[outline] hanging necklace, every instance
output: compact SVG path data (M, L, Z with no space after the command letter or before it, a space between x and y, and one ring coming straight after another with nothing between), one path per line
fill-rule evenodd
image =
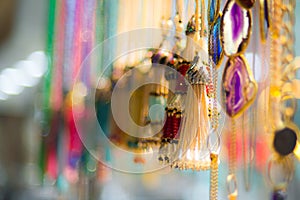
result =
M182 124L182 116L184 111L186 95L187 88L186 81L184 77L186 72L190 65L191 64L184 59L180 56L182 49L182 37L183 25L180 14L182 9L178 8L181 7L178 5L179 1L177 1L177 13L174 19L175 29L176 29L175 36L175 45L172 51L175 53L173 62L172 69L166 71L166 79L168 79L170 88L173 88L175 84L175 95L168 95L168 101L166 109L166 119L163 130L161 145L159 150L159 154L158 158L161 163L169 163L174 156L174 152L176 152L179 136L179 128ZM186 9L189 6L185 5Z
M183 24L181 18L179 14L178 1L177 2L176 14L174 18L175 30L176 31L174 35L175 42L175 46L173 48L174 57L173 58L172 63L166 70L165 74L166 78L169 82L169 88L175 88L174 95L168 95L168 99L166 109L166 119L163 130L161 145L159 150L159 154L158 158L160 162L165 163L169 163L171 158L176 150L178 141L179 133L179 129L181 122L182 114L184 109L186 89L185 76L186 72L189 67L189 63L179 56L183 50L182 45L182 40Z
M165 160L168 164L172 156L176 150L178 141L179 133L179 129L181 122L182 116L185 108L186 90L187 86L186 81L184 77L190 64L185 61L181 61L177 64L178 66L178 72L176 72L176 81L175 92L171 99L166 108L166 121L164 126L161 145L159 158L160 162Z
M223 57L223 50L221 45L220 32L220 22L222 14L219 12L220 6L220 0L208 0L208 13L207 18L209 29L208 41L209 63L210 68L209 73L210 76L208 89L209 103L208 109L209 113L209 117L211 118L211 126L214 134L217 134L217 140L218 138L217 146L217 150L214 151L210 150L210 157L211 161L210 168L210 200L218 200L218 165L219 155L220 139L220 135L216 132L218 131L219 113L218 114L217 92L218 76L217 69L221 64ZM210 136L208 139L209 144L209 140Z
M242 7L237 2L230 0L226 2L221 21L221 33L222 45L224 52L229 58L226 63L222 79L222 96L224 97L223 102L227 115L231 118L231 128L229 150L229 175L227 176L228 196L229 199L236 199L238 193L235 173L236 169L236 156L237 152L236 148L237 138L235 118L241 115L252 103L256 97L257 89L257 85L253 77L245 57L242 55L248 45L250 37L252 25L252 21L251 12Z
M180 130L180 136L179 140L178 149L176 153L176 158L174 158L174 162L172 163L172 167L181 169L204 170L208 170L210 167L210 161L209 154L206 143L208 135L209 129L209 121L207 109L207 99L206 90L207 76L204 70L204 66L199 67L199 58L200 57L196 56L187 74L189 82L191 83L191 88L189 88L187 93L186 102L185 113L183 119L183 123Z
M274 153L269 159L267 172L269 181L274 190L272 196L273 199L286 199L287 197L286 191L289 183L293 176L294 168L292 155L296 148L299 136L299 128L292 122L296 108L295 97L288 91L284 91L284 84L291 81L290 76L285 75L293 73L295 71L287 72L291 69L287 67L293 60L294 56L293 44L294 46L294 34L293 30L295 13L294 14L295 5L295 1L292 0L287 3L284 1L278 0L280 1L273 1L272 10L272 15L273 22L271 28L271 47L270 82L270 95L269 99L270 103L270 111L271 125L270 130L273 134L273 147ZM279 167L282 169L280 173L283 177L281 181L272 176L272 172Z
M188 80L192 86L188 88L185 109L182 125L180 128L180 134L178 146L175 156L174 161L171 166L177 168L181 169L204 170L208 170L210 167L210 162L209 151L206 145L209 131L209 121L207 105L208 98L206 94L206 87L208 82L207 63L207 48L204 42L205 31L204 16L199 17L200 6L199 1L196 1L196 9L195 14L188 23L186 34L188 35L193 34L193 41L200 45L200 49L195 47L188 49L191 42L188 41L186 50L183 55L187 52L193 51L196 55L187 73ZM202 1L202 13L204 13L204 1Z
M171 100L166 108L166 121L164 126L162 138L161 145L159 152L159 161L165 163L169 163L174 156L174 152L176 152L178 141L180 134L179 130L182 120L182 116L184 112L185 106L186 95L187 87L186 79L184 77L188 68L189 68L189 63L185 61L181 61L176 65L178 65L176 75L176 80L175 93Z

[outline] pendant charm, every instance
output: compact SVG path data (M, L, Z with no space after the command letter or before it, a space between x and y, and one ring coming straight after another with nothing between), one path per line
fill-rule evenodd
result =
M229 0L226 5L224 9L223 15L221 21L221 36L223 48L225 55L230 56L238 55L243 53L248 45L249 39L251 34L252 26L252 22L251 11L244 9L237 4L234 0Z
M173 160L171 167L176 168L183 170L191 169L194 170L208 170L210 167L210 156L209 151L207 147L207 140L209 132L210 126L210 121L209 121L207 105L208 99L206 92L206 86L208 81L207 72L205 68L208 67L203 64L204 60L197 55L194 59L187 73L188 80L192 86L188 88L186 100L186 105L184 109L184 113L182 121L182 125L180 127L180 134L178 142L178 148L175 154L174 162Z
M225 67L222 79L222 94L225 98L223 104L226 109L226 113L231 117L235 117L242 113L246 109L247 109L256 97L257 90L257 86L256 82L253 77L251 72L245 59L243 55L235 57L230 57L225 66Z
M293 153L297 143L297 136L299 135L299 131L297 127L297 126L290 122L283 128L279 130L276 130L275 133L273 142L273 146L275 150L278 154L282 156L286 156L292 153Z
M212 60L217 68L221 65L224 53L223 52L222 44L221 43L220 32L221 14L219 14L219 15L212 25L209 36L209 53L211 57Z

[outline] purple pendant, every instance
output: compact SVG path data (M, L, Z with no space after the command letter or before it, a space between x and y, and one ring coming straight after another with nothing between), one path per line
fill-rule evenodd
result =
M237 55L243 52L248 45L249 39L251 33L252 25L252 20L250 11L245 9L240 6L233 0L229 0L226 5L223 12L224 13L221 20L221 35L224 52L227 56Z
M230 13L232 26L232 40L235 41L236 41L241 34L243 30L244 23L243 18L243 11L239 5L235 3L233 5Z
M246 9L249 9L253 7L255 2L255 0L236 0L237 3L242 7Z
M224 71L222 79L222 95L225 97L223 102L223 106L225 106L227 114L231 117L235 117L242 113L246 109L247 109L256 97L257 89L257 85L250 71L244 56L240 55L242 56L232 57L227 61Z

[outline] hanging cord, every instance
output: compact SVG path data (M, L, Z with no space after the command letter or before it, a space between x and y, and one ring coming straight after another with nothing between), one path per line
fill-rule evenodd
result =
M237 197L238 193L237 189L237 185L236 174L235 175L236 169L236 158L237 154L236 147L237 138L236 127L236 123L234 118L231 118L231 131L230 136L229 155L229 174L227 177L228 198L230 200L235 200ZM234 89L232 95L233 95L231 104L232 102L233 111L234 113L235 95L235 94ZM233 85L234 87L236 83L236 79L234 77L233 81Z
M281 20L283 16L281 6L281 0L276 0L278 1L273 1L273 13L272 17L273 21L271 28L271 42L270 75L270 82L271 80L270 87L270 116L272 120L272 128L275 128L277 126L282 126L282 122L279 110L280 93L281 83L281 64L282 64L281 60L282 50L280 38L280 31L282 23L282 20Z
M212 62L212 55L209 54L208 62L210 78L208 87L209 91L209 113L211 124L212 132L209 136L209 139L213 133L214 134L216 135L218 139L218 144L217 142L218 150L216 151L211 151L210 149L210 157L211 161L210 166L210 200L217 200L218 198L218 177L219 173L218 168L219 155L220 141L220 136L218 133L218 121L217 94L217 85L218 75L215 63ZM203 38L205 37L205 2L206 1L202 0L201 3L201 28L200 37ZM212 52L209 48L213 45L208 44L208 53ZM212 24L209 28L209 29L213 29L213 25ZM216 51L217 50L213 48L213 52ZM220 12L217 9L216 12ZM208 42L210 42L209 39ZM210 30L209 33L211 32Z
M205 33L204 31L205 29L205 16L204 18L205 14L205 0L201 0L201 28L200 37L203 38Z
M199 4L199 0L194 0L196 1L195 16L195 27L196 25L195 30L197 34L199 31L200 26L199 25L199 9L200 5Z
M255 101L252 108L247 112L243 113L242 120L243 151L243 155L244 175L244 182L246 191L249 191L251 186L252 174L254 166L255 159L256 136L257 127L256 123L257 119L257 114L258 104L256 99ZM253 76L255 77L256 74L255 69L256 63L256 59L255 52L257 52L257 35L254 34L253 41L253 46L254 50L252 56L252 66ZM248 131L245 130L245 119L247 115L248 117Z
M230 135L230 139L229 156L229 174L227 177L227 182L228 194L228 198L229 200L233 200L237 198L238 193L237 188L237 183L235 171L236 171L236 126L235 121L233 118L231 122L232 124L231 126L232 132Z
M212 133L216 134L218 138L218 143L219 147L217 152L210 152L211 165L210 166L210 200L217 200L218 198L218 177L219 173L218 168L219 153L220 141L220 137L218 133L218 124L219 124L218 120L217 95L217 89L218 75L215 63L213 63L212 59L212 55L209 55L208 63L209 65L209 72L210 76L209 83L209 109L208 107L210 115L209 113L211 123L211 127L213 131ZM205 5L204 0L202 0L201 13L201 37L205 36L204 16L206 16L205 13ZM212 24L209 28L209 29L213 29L213 25ZM208 48L211 48L211 44L208 44ZM213 52L209 49L208 49L208 52ZM217 49L213 49L214 53ZM216 12L220 12L217 9ZM211 31L208 32L211 33ZM210 42L209 39L208 42ZM213 40L215 39L214 37Z
M220 144L221 146L220 136L216 133L218 132L213 132L208 136L207 143L207 147L210 152L210 161L211 159L210 168L210 200L217 200L218 198L218 180L219 172L218 167L219 163L219 158ZM216 139L217 141L212 144L214 145L210 144L213 142L211 142L213 134L217 137Z
M232 131L230 135L230 139L229 154L229 174L234 174L236 170L236 140L237 142L236 133L236 124L235 119L232 118L231 121L231 127Z
M210 152L210 178L209 195L209 199L212 200L218 200L218 196L219 178L219 155L221 144L221 142L220 135L215 131L210 134L209 135L207 139L207 147ZM212 146L210 140L211 140L214 133L217 138L217 140Z
M219 157L217 153L211 153L210 156L211 161L210 168L210 200L217 200L218 198L218 178L219 174L218 167L218 163Z

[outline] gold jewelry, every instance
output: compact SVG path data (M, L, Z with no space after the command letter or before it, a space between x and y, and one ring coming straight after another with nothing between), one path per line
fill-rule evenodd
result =
M271 123L270 131L274 134L273 143L273 147L274 153L270 159L267 171L269 181L274 190L273 195L274 199L279 197L282 199L286 199L286 190L291 179L292 179L294 170L293 161L291 157L292 153L297 151L297 148L299 136L299 131L297 126L292 122L296 107L296 101L291 93L287 93L284 88L286 82L290 82L291 75L294 71L289 66L294 58L294 35L293 31L295 12L294 14L295 4L295 0L290 0L288 4L282 0L272 1L272 16L273 22L271 28L271 48L270 81L271 79L270 88L270 116L272 124ZM278 174L283 174L284 181L283 182L275 180L272 176L271 171L276 163L284 170ZM290 106L286 103L290 101Z
M236 124L235 119L243 113L252 104L256 97L257 89L257 84L253 77L252 73L244 56L243 55L248 45L252 29L252 15L249 9L253 6L254 1L242 1L228 0L225 6L221 20L221 37L224 54L229 57L226 63L222 78L222 96L224 97L223 102L227 115L231 118L231 128L229 150L229 174L227 177L228 199L237 199L237 187L235 171L236 171L237 153L236 145L237 141Z
M218 166L218 162L219 158L218 154L212 153L210 155L211 162L210 167L210 198L208 199L213 200L217 200L218 198Z
M190 21L188 25L188 33L194 33L193 38L195 42L199 43L200 48L197 49L193 52L195 56L187 74L188 79L192 86L187 92L185 112L183 119L183 123L180 130L180 137L178 143L178 148L172 167L181 169L204 170L208 170L210 167L210 156L207 150L206 144L209 132L209 120L207 110L207 103L206 86L208 82L207 72L208 66L207 67L208 58L207 47L205 48L204 38L205 32L204 23L204 1L202 0L202 9L201 22L199 22L199 13L200 7L199 0L196 0L196 9L195 16ZM195 25L193 29L193 19L195 19ZM201 24L201 30L199 29Z
M217 69L221 64L223 56L223 51L221 43L220 34L220 27L221 13L219 13L220 1L218 0L209 0L208 5L208 13L207 17L209 28L208 44L209 62L210 71L209 72L210 76L208 88L209 94L209 105L208 109L210 113L209 114L211 121L211 126L213 133L217 135L218 139L217 145L221 146L220 145L220 136L218 132L219 120L217 94L218 74ZM218 200L218 159L219 149L217 152L213 152L210 149L210 157L211 161L210 168L210 200ZM210 137L208 137L208 145L209 141ZM204 15L204 13L201 14Z
M219 170L218 172L219 160L219 154L221 142L220 137L220 135L215 131L209 134L207 141L207 147L210 152L210 161L211 159L210 166L210 200L217 200L218 198L218 178ZM211 141L211 139L212 141L214 136L216 141L215 142Z

